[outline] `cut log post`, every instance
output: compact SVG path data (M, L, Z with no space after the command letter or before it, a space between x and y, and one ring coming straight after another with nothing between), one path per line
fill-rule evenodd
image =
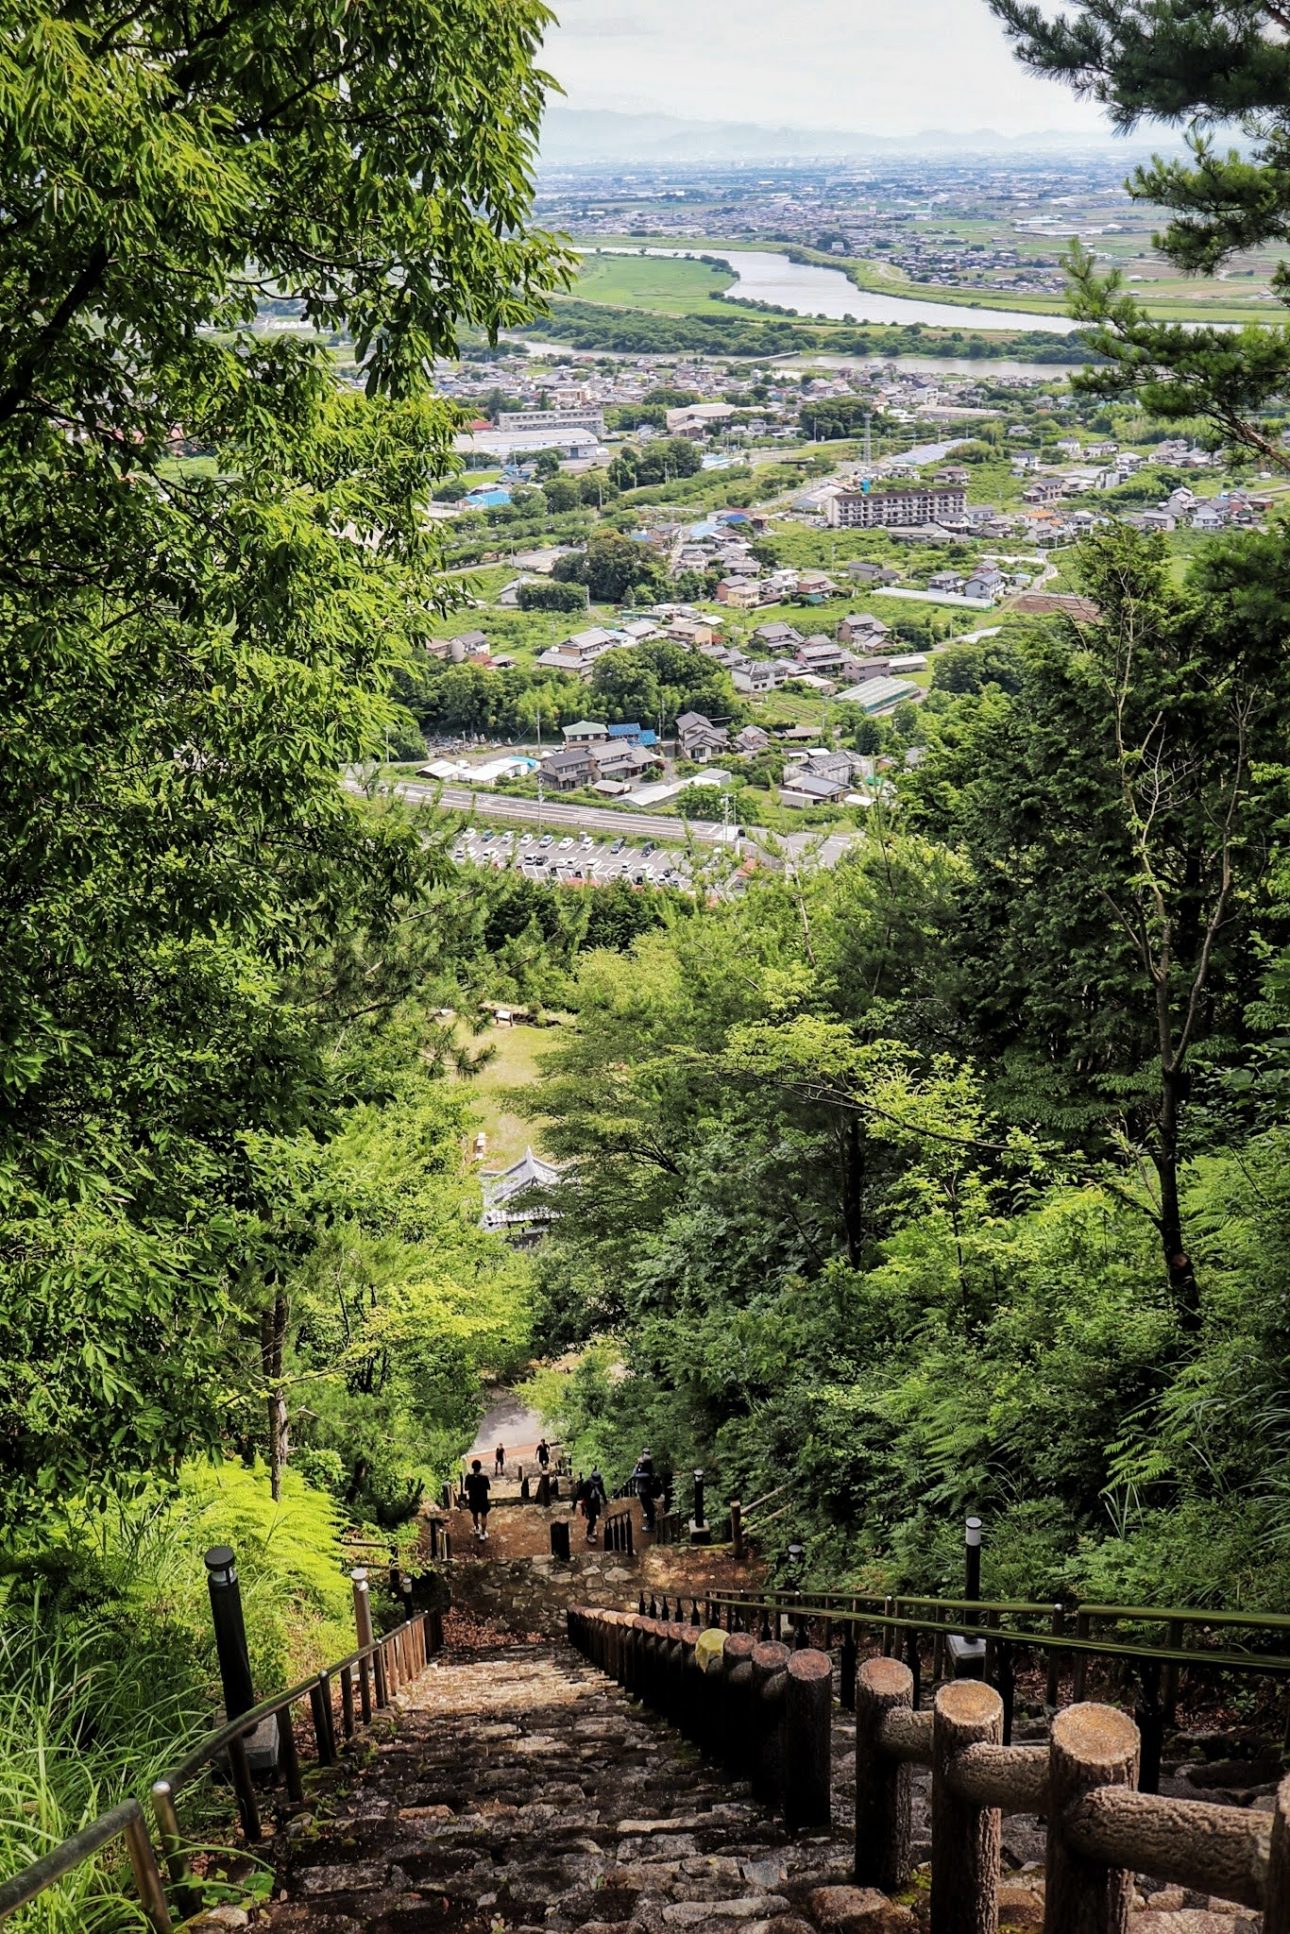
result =
M827 1652L809 1649L793 1653L787 1664L783 1704L781 1759L781 1812L788 1830L825 1830L831 1825L831 1758L832 1662Z
M749 1725L752 1750L750 1758L754 1792L773 1803L779 1797L781 1785L781 1728L785 1670L792 1652L782 1641L760 1642L751 1653L751 1697L749 1707Z
M1126 1714L1105 1705L1081 1704L1057 1712L1051 1725L1049 1770L1049 1819L1047 1849L1044 1934L1127 1934L1133 1879L1129 1870L1111 1867L1077 1850L1067 1831L1067 1818L1091 1789L1107 1786L1136 1786L1140 1745L1138 1729Z
M954 1793L949 1776L954 1757L969 1745L1001 1743L1003 1720L1002 1703L996 1690L978 1681L962 1680L943 1686L936 1695L933 1712L932 1759L932 1870L930 1908L932 1934L997 1934L1001 1822L998 1809L980 1807Z
M1282 1780L1275 1799L1265 1891L1263 1922L1264 1934L1290 1934L1290 1777Z
M882 1721L890 1710L912 1708L912 1676L905 1665L881 1657L866 1661L855 1679L856 1765L855 1875L858 1885L877 1887L890 1894L907 1887L911 1874L911 1774L909 1765L896 1760L881 1749Z
M724 1646L725 1680L723 1704L723 1750L725 1762L731 1771L745 1773L749 1764L749 1710L752 1682L751 1654L758 1641L749 1633L736 1632L727 1635Z

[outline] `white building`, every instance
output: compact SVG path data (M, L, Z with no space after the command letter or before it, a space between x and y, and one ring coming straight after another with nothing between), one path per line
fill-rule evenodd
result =
M926 525L965 516L966 492L963 487L927 485L901 489L840 492L827 502L824 513L830 527L853 528L882 528L894 526Z

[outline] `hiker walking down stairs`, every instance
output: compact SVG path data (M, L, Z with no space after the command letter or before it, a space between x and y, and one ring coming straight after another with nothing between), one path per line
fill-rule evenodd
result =
M491 1480L483 1473L481 1460L475 1459L465 1481L465 1489L472 1516L475 1536L485 1542L488 1536L487 1523L490 1508Z
M607 1496L604 1479L599 1469L593 1469L589 1476L580 1482L575 1502L586 1522L586 1541L589 1545L596 1542L598 1518L607 1507Z
M631 1482L641 1503L643 1531L651 1534L655 1529L656 1500L661 1490L649 1448L644 1446L632 1474Z

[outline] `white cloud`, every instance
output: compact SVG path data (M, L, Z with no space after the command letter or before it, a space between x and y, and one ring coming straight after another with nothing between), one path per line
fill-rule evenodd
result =
M569 107L645 110L703 119L905 135L930 127L961 130L992 127L1009 134L1044 128L1087 132L1102 125L1097 109L1075 101L1063 87L1023 71L984 0L740 0L617 0L555 0L561 23L548 36L544 62L566 89Z

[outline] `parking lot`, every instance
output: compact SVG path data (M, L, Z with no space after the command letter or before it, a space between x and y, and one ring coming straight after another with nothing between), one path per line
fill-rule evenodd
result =
M690 888L690 858L682 848L630 843L623 838L597 840L587 833L525 832L474 826L461 833L454 846L455 860L501 869L514 868L528 877L566 884L603 884L622 879L632 884Z

